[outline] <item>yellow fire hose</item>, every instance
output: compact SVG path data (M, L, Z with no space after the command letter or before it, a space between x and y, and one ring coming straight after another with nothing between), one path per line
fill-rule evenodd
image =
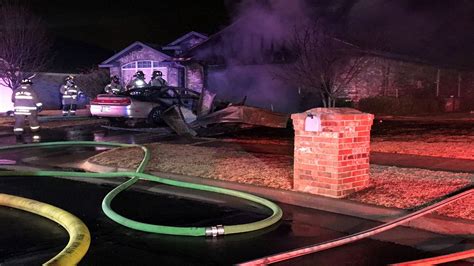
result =
M65 248L53 258L43 264L44 265L76 265L86 253L90 245L91 237L88 229L84 223L78 218L72 214L66 211L51 205L34 200L0 193L0 205L19 209L39 215L49 219L59 224L65 228L69 235L69 241Z

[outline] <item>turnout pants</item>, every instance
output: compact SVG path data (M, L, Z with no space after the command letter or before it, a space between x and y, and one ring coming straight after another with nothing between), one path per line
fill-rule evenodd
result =
M63 104L62 114L64 115L68 114L75 115L77 107L77 105L75 104Z
M30 111L30 115L23 115L15 114L15 118L14 133L18 135L22 134L24 132L25 122L27 120L28 120L31 131L36 132L40 130L40 128L37 117L37 111Z
M63 104L62 113L64 115L69 115L67 114L74 115L76 114L77 105L77 101L74 96L69 95L65 95L64 97L63 95L62 106Z

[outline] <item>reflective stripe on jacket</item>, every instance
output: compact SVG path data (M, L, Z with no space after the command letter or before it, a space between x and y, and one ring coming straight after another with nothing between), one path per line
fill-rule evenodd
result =
M36 110L38 106L42 105L37 96L37 95L31 86L32 85L22 85L13 91L12 96L12 101L14 105L15 110L19 109L24 110Z

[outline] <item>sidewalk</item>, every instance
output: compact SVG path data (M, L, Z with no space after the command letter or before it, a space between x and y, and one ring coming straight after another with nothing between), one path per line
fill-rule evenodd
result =
M370 163L380 165L393 166L407 168L418 168L431 170L436 171L459 172L474 173L474 160L463 159L447 158L427 156L404 154L389 153L377 152L371 152L370 157Z
M42 128L54 128L68 126L75 126L89 124L102 123L106 121L105 119L100 119L96 117L91 116L88 109L78 109L75 116L62 116L62 110L45 110L39 113L38 120ZM0 135L8 135L12 134L12 130L15 120L13 116L0 116Z
M425 121L423 122L434 121L474 121L474 113L468 112L454 112L452 113L442 113L432 114L410 115L376 115L374 119L375 121L380 120L406 121Z
M80 120L90 118L91 116L89 109L78 109L75 116L63 116L62 114L62 110L45 110L39 113L38 118L40 122L50 121L67 120Z

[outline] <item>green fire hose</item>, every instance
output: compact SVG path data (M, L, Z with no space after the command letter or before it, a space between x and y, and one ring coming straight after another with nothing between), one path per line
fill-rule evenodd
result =
M144 152L144 157L135 172L93 173L87 173L63 171L0 171L0 176L39 176L58 177L65 176L72 177L97 178L130 177L130 179L116 187L106 195L102 202L102 209L109 218L122 225L133 229L148 232L162 234L188 236L215 236L241 233L253 231L268 227L278 222L282 216L282 211L279 206L272 202L257 196L243 192L211 186L190 183L157 177L143 172L150 158L150 154L147 148L141 145L113 143L109 142L75 141L57 142L28 144L0 147L0 151L26 148L70 146L85 146L132 147L140 147ZM218 193L232 196L252 201L267 207L272 210L272 215L262 220L250 223L235 225L218 225L206 227L181 227L167 226L144 223L127 218L115 212L111 207L112 200L120 193L136 183L140 179L148 180L174 186Z

